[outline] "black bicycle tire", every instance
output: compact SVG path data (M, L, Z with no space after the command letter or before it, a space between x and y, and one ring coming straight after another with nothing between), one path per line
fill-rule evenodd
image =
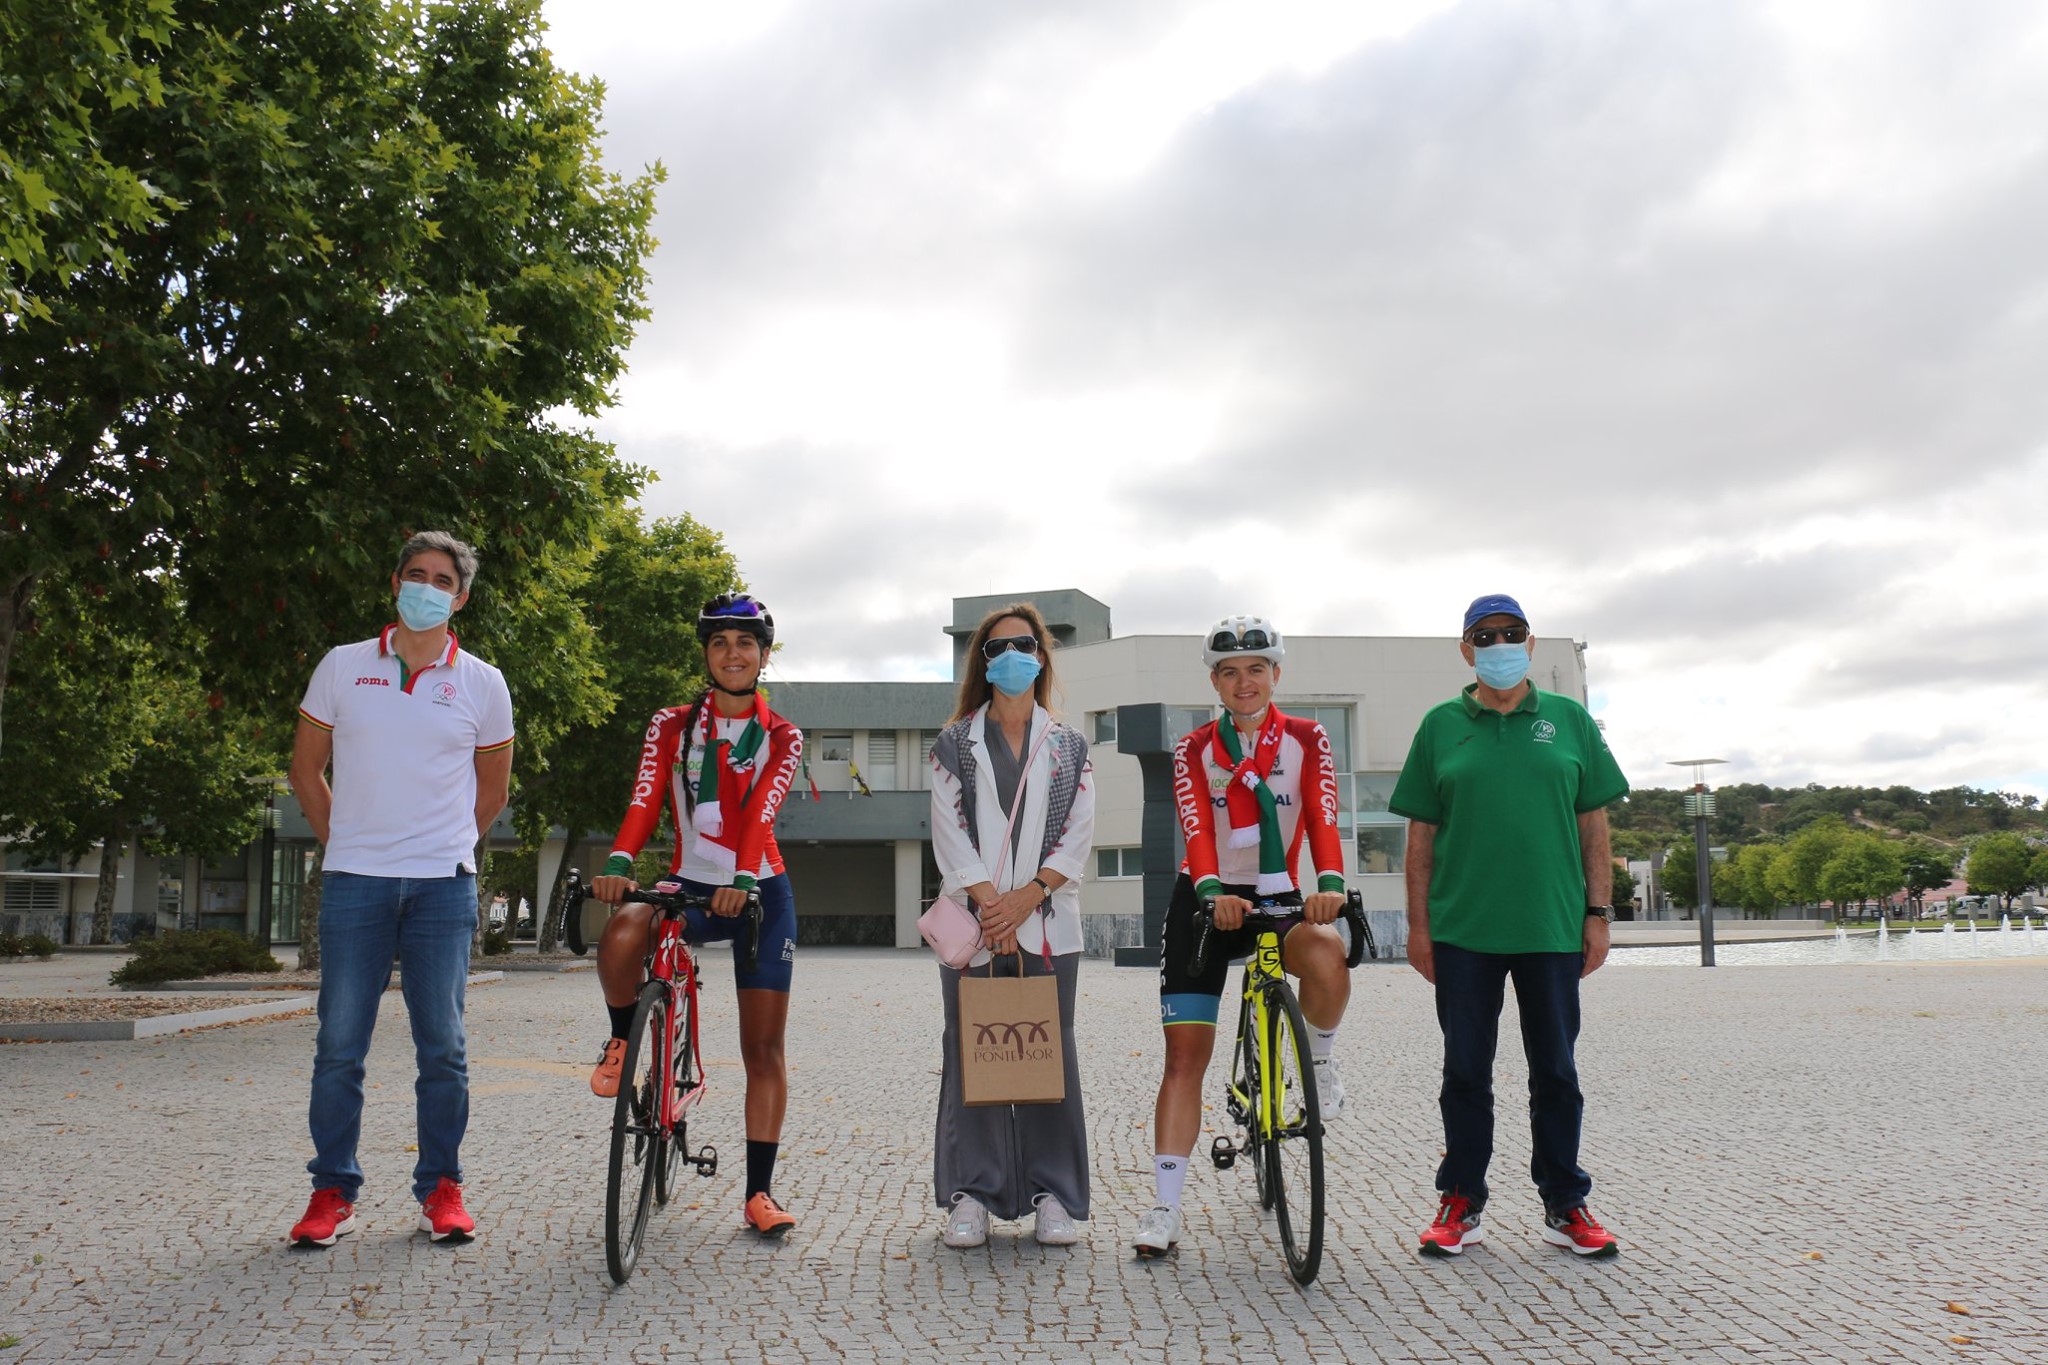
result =
M697 1053L697 1024L696 1013L686 992L670 992L670 1009L682 1013L675 1030L677 1054L672 1068L674 1093L681 1096L694 1084L694 1070ZM663 1158L654 1168L654 1201L656 1207L665 1207L674 1194L681 1165L687 1157L687 1122L680 1119L666 1136Z
M1283 1048L1293 1053L1299 1083L1302 1118L1300 1130L1265 1134L1265 1154L1270 1164L1267 1178L1275 1196L1273 1205L1289 1273L1298 1285L1307 1286L1317 1277L1323 1248L1325 1213L1325 1187L1322 1121L1305 1018L1291 987L1283 980L1268 984L1267 1020L1274 1056L1284 1058ZM1291 1143L1305 1143L1308 1154L1308 1207L1305 1246L1298 1236L1283 1164L1282 1151Z
M654 1169L665 1157L663 1133L657 1120L659 1096L652 1074L642 1081L642 1062L650 1056L655 1029L664 1025L668 992L662 983L652 981L643 987L628 1036L611 1131L606 1200L605 1239L607 1266L614 1283L625 1285L636 1266L650 1213ZM631 1168L638 1174L638 1188L627 1203L627 1152L635 1143L636 1116L645 1122Z

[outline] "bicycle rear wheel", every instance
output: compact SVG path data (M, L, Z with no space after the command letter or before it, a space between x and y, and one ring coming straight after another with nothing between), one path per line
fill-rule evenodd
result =
M696 1085L697 1035L696 1012L687 989L670 994L669 1007L676 1023L672 1031L674 1051L669 1069L672 1079L670 1094L674 1097L684 1096ZM678 1174L687 1153L687 1124L680 1117L665 1138L663 1156L654 1166L654 1201L657 1206L665 1206L675 1193Z
M649 1215L657 1170L666 1160L668 1144L659 1122L663 1083L659 1059L668 1018L669 994L664 984L652 981L643 987L630 1029L612 1127L605 1211L606 1256L610 1275L618 1285L626 1283L635 1268Z
M1266 987L1267 1058L1273 1069L1258 1116L1267 1129L1264 1145L1268 1181L1290 1275L1302 1286L1311 1283L1318 1273L1323 1244L1325 1199L1322 1124L1305 1019L1292 989L1282 980Z

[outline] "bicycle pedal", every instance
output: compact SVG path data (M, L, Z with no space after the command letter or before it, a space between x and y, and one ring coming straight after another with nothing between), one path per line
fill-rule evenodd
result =
M1227 1170L1233 1167L1239 1151L1230 1138L1219 1136L1213 1141L1210 1156L1215 1167L1220 1170Z
M696 1154L689 1158L696 1168L698 1174L702 1177L709 1178L715 1175L718 1167L718 1155L714 1147L707 1144Z

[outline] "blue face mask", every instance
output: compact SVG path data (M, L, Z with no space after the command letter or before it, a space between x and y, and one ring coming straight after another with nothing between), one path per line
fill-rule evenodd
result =
M1016 697L1030 690L1041 671L1042 666L1038 658L1007 649L987 666L987 676L992 685L1006 696Z
M1526 645L1503 642L1474 650L1476 674L1482 683L1498 691L1508 691L1520 684L1527 675L1531 661Z
M449 620L453 610L454 596L446 591L423 582L408 581L401 583L397 596L398 615L406 627L414 631L428 631L443 625Z

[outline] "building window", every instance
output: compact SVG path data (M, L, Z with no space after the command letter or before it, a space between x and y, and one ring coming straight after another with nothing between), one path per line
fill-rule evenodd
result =
M1142 876L1142 849L1137 847L1096 848L1097 867L1096 878L1102 880L1136 878Z
M1391 772L1363 772L1351 775L1352 799L1348 804L1356 839L1357 870L1361 875L1399 874L1404 871L1408 820L1389 811L1388 806L1398 774Z
M1118 713L1114 708L1089 713L1090 728L1089 739L1092 744L1114 744L1117 737L1117 723Z
M1166 708L1169 747L1175 746L1189 734L1212 719L1216 714L1214 706L1171 706Z
M939 734L938 730L922 730L919 736L919 786L924 789L929 789L932 769L932 753Z
M867 738L868 763L863 772L872 790L897 790L897 737L894 731L870 731Z
M3 910L10 915L56 915L63 911L64 883L56 879L11 877L5 880Z
M852 760L853 735L849 732L824 733L819 737L817 758L819 762L845 764Z

